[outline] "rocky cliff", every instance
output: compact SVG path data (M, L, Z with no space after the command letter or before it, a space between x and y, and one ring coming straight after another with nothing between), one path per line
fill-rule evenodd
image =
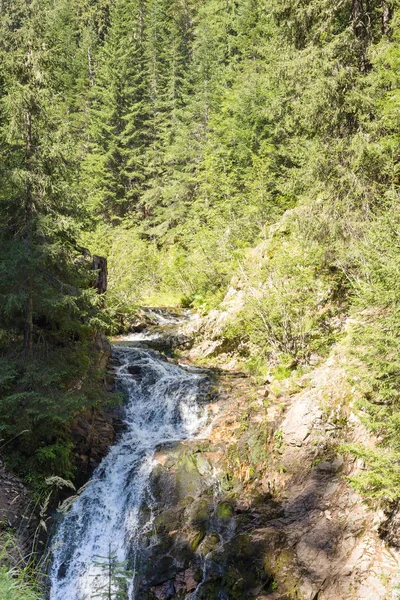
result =
M319 361L305 374L264 382L245 376L236 369L235 351L226 347L218 335L218 325L228 317L217 311L206 319L193 321L185 334L195 336L195 346L185 353L186 358L214 364L217 355L220 367L215 373L214 390L209 399L210 426L203 439L160 447L157 454L145 511L137 578L138 598L145 600L243 600L250 597L259 600L379 600L395 598L400 554L383 540L380 532L385 531L385 514L367 506L351 486L351 478L364 466L346 451L346 445L360 440L372 444L354 409L358 394L349 382L345 357L338 346L334 347L329 357Z

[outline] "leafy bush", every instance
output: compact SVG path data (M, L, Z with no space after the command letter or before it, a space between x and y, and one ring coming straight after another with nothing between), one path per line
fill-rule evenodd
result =
M236 322L229 324L224 333L226 337L237 336L241 330L241 338L247 336L250 343L257 348L265 360L292 362L306 362L312 352L324 352L331 344L334 338L331 322L337 308L332 299L338 283L325 266L324 248L316 244L308 244L295 230L290 233L277 234L268 242L250 253L239 274L244 294L244 307L236 318Z

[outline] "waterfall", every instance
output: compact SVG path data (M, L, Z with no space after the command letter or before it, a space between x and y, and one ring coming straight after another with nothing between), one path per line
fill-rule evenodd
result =
M85 488L63 518L53 541L53 561L50 574L50 600L90 600L107 582L107 574L102 563L112 550L117 561L121 563L134 560L136 541L140 533L140 513L153 465L153 457L158 446L162 443L190 439L206 424L206 411L201 402L201 385L206 375L171 362L152 350L122 342L113 348L114 355L119 361L116 379L117 389L122 390L126 398L124 431L94 473L89 485ZM135 600L134 586L130 583L129 600ZM130 344L135 343L131 335Z

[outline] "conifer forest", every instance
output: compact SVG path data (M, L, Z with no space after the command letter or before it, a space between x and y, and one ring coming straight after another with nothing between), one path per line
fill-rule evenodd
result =
M400 597L400 9L398 0L0 0L0 600L49 600L395 600Z

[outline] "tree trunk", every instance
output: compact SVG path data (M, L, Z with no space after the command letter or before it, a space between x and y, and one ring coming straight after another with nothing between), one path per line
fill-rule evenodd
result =
M368 20L366 12L364 5L363 0L353 0L352 5L352 24L354 32L357 38L361 40L365 40L368 36Z
M360 70L363 74L371 69L371 64L367 57L367 48L369 41L371 30L370 14L369 13L368 0L352 0L352 13L351 20L355 36L357 37L360 43Z
M33 285L31 268L29 263L31 258L32 248L33 227L32 202L32 187L30 179L31 169L32 141L32 123L29 109L26 114L26 144L25 155L27 176L25 214L25 249L27 269L27 275L26 279L28 296L26 301L25 308L24 339L24 349L27 354L32 354L33 346Z
M389 2L386 0L382 0L381 5L382 3L382 34L387 36L390 32L390 22L392 18L393 14L393 5Z
M94 286L97 290L98 294L104 294L107 290L107 278L108 274L107 263L107 259L101 256L93 255L92 270L97 271L97 277Z

